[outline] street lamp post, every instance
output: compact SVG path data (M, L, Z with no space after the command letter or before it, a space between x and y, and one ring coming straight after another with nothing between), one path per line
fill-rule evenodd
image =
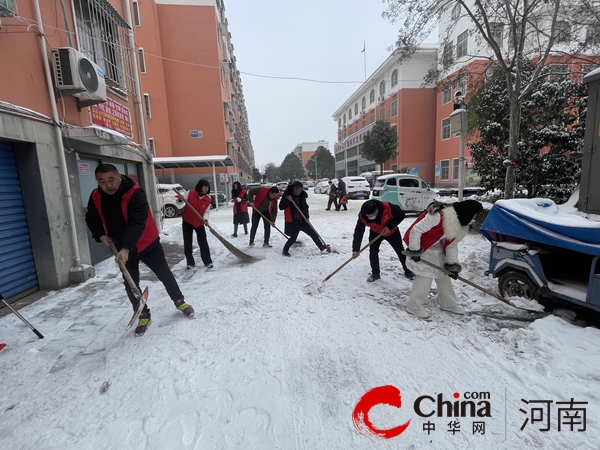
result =
M458 176L458 200L462 201L463 197L464 183L464 163L465 165L464 149L465 133L468 128L467 113L465 107L464 98L460 91L456 93L455 98L454 110L450 115L450 132L453 133L460 132L459 155L459 162L458 167L459 171Z
M317 181L318 177L318 172L317 165L316 154L314 155L310 159L308 159L313 161L315 165L315 181Z

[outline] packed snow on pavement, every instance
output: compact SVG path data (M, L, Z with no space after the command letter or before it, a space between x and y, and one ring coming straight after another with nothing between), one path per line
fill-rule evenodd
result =
M311 222L335 252L323 255L306 235L300 234L301 246L291 248L291 259L281 255L284 239L275 229L271 232L273 248L262 248L262 223L258 229L255 248L247 249L247 237L230 238L233 229L231 207L211 211L211 224L223 236L260 261L244 265L208 232L214 268L185 269L180 219L168 219L161 237L174 273L188 302L197 310L195 319L186 318L174 308L161 283L142 265L142 287L149 286L152 323L143 338L124 328L132 313L117 265L110 259L96 266L96 277L84 283L53 292L20 311L46 338L40 341L14 314L0 319L0 342L8 344L1 352L0 443L1 449L197 449L505 449L526 448L561 449L597 449L600 441L600 330L574 325L555 315L535 315L513 308L463 283L453 282L460 302L468 309L464 317L439 310L434 290L430 296L431 317L425 321L404 312L411 286L389 244L381 244L382 279L370 284L365 281L370 272L367 250L324 284L322 280L350 258L352 235L361 201L350 201L348 211L325 211L327 196L310 193ZM356 404L371 389L392 385L401 392L401 407L375 403L367 416L377 429L390 429L409 422L403 434L388 439L359 433L352 420ZM470 233L460 245L461 275L497 293L497 281L486 275L490 244L478 233ZM399 226L403 233L417 216L408 216ZM476 407L471 418L468 400ZM283 214L276 224L283 231Z

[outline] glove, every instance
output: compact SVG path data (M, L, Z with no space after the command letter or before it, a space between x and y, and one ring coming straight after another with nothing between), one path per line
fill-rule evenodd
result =
M241 202L242 200L242 199L238 197L236 200L237 202Z
M452 274L448 274L448 276L456 280L458 277L458 275L462 269L461 265L457 263L453 263L451 264L447 263L443 266L447 271L452 272Z
M421 256L423 252L422 247L417 250L412 250L408 248L405 251L406 255L410 257L412 261L417 262L421 260L420 256Z

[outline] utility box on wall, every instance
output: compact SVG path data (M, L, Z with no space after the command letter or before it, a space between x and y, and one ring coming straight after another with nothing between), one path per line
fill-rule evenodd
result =
M600 172L600 69L597 69L585 75L582 82L588 85L588 101L582 163L580 189L580 196L578 205L578 209L585 213L596 214L600 214L600 178L598 175Z

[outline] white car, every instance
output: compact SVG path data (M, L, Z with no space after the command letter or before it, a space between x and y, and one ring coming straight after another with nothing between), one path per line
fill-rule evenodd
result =
M166 218L172 218L176 217L182 213L185 204L181 199L176 198L176 194L173 188L177 188L183 195L188 194L181 184L157 184L159 207Z
M373 189L373 198L382 201L386 201L400 206L403 210L413 212L421 212L434 200L436 194L425 181L415 175L405 174L392 174L378 177L377 181Z
M328 194L330 188L329 183L329 179L324 179L326 180L322 180L318 181L314 188L314 193L319 194Z
M365 199L369 199L370 195L370 186L368 182L364 177L356 176L348 176L342 178L346 186L346 192L348 198L357 198L361 197Z

